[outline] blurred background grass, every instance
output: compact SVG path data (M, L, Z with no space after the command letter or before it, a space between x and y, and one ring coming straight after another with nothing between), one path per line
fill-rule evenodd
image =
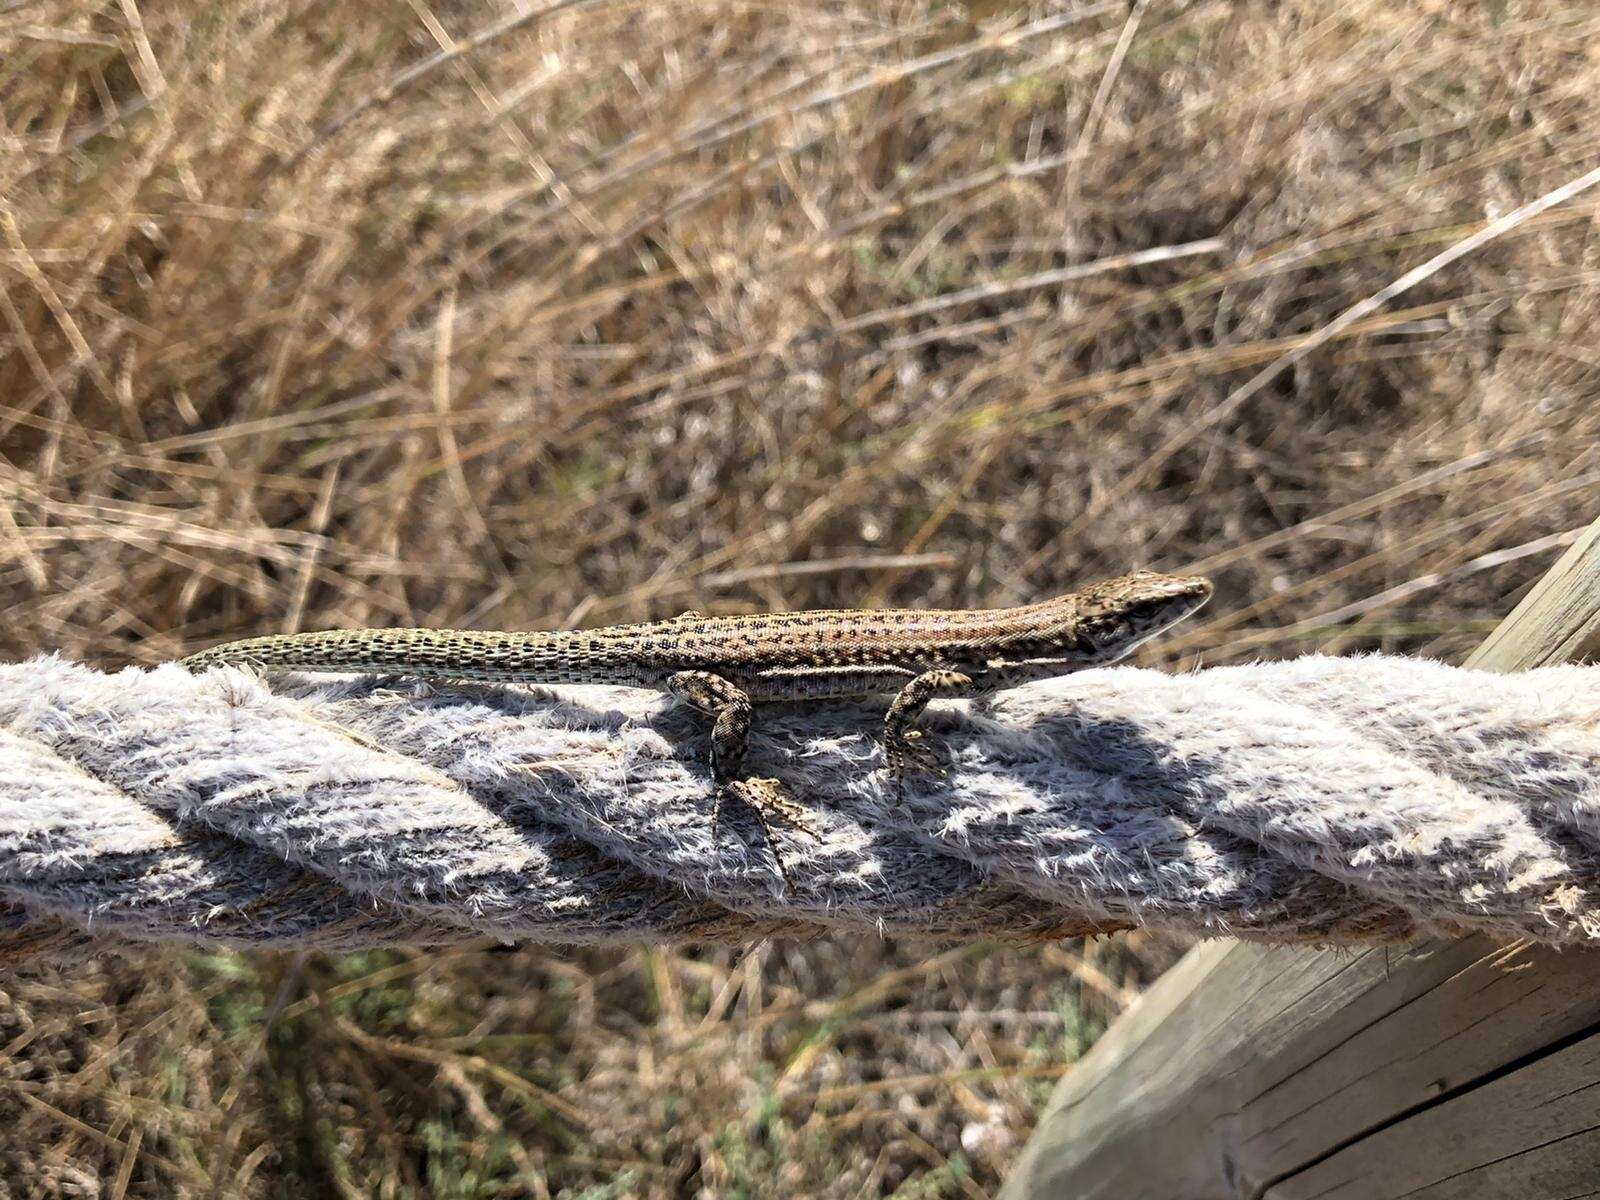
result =
M1219 600L1140 660L1173 668L1324 650L1462 656L1595 512L1600 260L1593 193L1535 218L1358 323L1239 403L1233 388L1407 270L1600 158L1600 14L1578 2L1253 2L546 1L547 16L485 1L0 0L0 652L146 664L231 636L343 625L574 626L709 609L1022 603L1136 565L1211 573ZM1053 1081L1181 947L1138 934L1098 944L943 949L846 939L734 949L385 953L335 958L129 951L69 968L0 973L0 1197L69 1196L991 1196Z

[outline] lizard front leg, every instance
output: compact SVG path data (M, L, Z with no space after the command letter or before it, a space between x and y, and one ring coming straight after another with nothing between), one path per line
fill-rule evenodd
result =
M785 795L779 780L744 777L743 767L753 706L747 693L732 682L710 671L681 671L669 677L666 685L671 694L715 720L712 733L711 764L716 793L712 813L712 833L716 835L724 796L731 793L748 805L756 814L786 883L788 878L765 814L768 810L814 839L817 835L798 815L797 806Z
M671 694L715 721L712 734L711 763L713 779L719 790L740 781L753 708L749 696L734 683L714 673L705 671L680 671L669 677L666 685Z
M888 771L892 778L901 779L912 770L943 777L945 770L938 756L926 743L923 732L914 725L930 700L938 696L959 696L974 685L971 676L949 669L933 669L911 679L898 693L888 709L885 720L885 742Z

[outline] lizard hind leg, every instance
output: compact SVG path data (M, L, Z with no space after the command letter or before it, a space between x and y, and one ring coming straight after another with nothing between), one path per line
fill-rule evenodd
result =
M815 839L819 835L800 817L801 808L790 799L777 779L746 778L743 772L752 708L748 695L732 682L710 671L681 671L667 679L667 687L673 695L715 720L712 734L711 763L715 792L711 822L713 839L717 836L724 799L730 795L750 809L757 819L786 886L789 882L768 815Z
M710 757L713 779L719 790L738 781L741 777L753 707L748 695L734 683L712 672L702 671L680 671L669 677L665 685L673 695L714 720Z
M933 669L920 674L905 684L890 705L885 718L885 747L889 775L898 781L913 772L943 777L945 769L940 757L927 743L924 732L914 725L930 701L938 696L960 696L973 686L971 676L949 669Z

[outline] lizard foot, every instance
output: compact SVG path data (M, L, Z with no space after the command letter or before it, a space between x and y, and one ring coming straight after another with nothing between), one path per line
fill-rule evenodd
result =
M910 775L921 775L944 779L948 772L945 760L928 742L921 730L911 729L886 743L887 770L891 779L903 783Z
M793 886L769 818L774 818L794 830L816 841L820 841L820 835L802 816L804 811L778 780L769 778L746 778L728 782L718 788L713 810L713 837L716 836L722 802L726 796L731 796L750 810L755 817L786 888Z
M890 778L902 784L908 774L915 773L941 778L947 773L941 754L932 749L923 731L915 726L915 722L932 698L961 696L971 689L974 680L968 675L950 669L933 669L922 673L908 682L895 697L886 714L884 730L887 767Z

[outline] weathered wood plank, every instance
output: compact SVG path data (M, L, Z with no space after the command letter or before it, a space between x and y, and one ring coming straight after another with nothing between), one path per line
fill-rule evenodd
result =
M1542 946L1498 953L1484 941L1470 939L1449 945L1437 965L1410 961L1352 1004L1352 1014L1327 1022L1332 1027L1348 1026L1352 1016L1371 1019L1309 1065L1252 1097L1240 1108L1237 1154L1239 1162L1258 1179L1274 1179L1371 1129L1376 1115L1392 1116L1432 1105L1511 1063L1536 1054L1553 1042L1588 1030L1600 1021L1600 990L1593 985L1600 969L1600 952L1558 952ZM1442 980L1441 970L1472 954L1472 963ZM1432 982L1425 992L1412 996L1422 982Z
M1392 1198L1504 1196L1518 1200L1534 1195L1594 1195L1600 1186L1600 1037L1588 1037L1372 1134L1267 1190L1267 1200L1386 1200ZM1536 1189L1532 1179L1541 1176L1560 1191Z
M1185 957L1064 1081L1002 1195L1012 1197L1193 1198L1255 1196L1376 1126L1460 1092L1474 1081L1600 1023L1600 951L1505 950L1482 938L1345 954L1293 951L1229 942L1208 943Z
M1593 522L1520 603L1466 660L1466 665L1508 672L1575 660L1600 637L1600 518Z
M1124 1015L1059 1087L1001 1195L1003 1200L1041 1200L1046 1197L1184 1200L1350 1200L1387 1197L1600 1197L1600 951L1497 947L1482 938L1342 954L1219 942L1198 946ZM1471 658L1473 665L1507 671L1566 660L1600 638L1600 521L1594 523Z

